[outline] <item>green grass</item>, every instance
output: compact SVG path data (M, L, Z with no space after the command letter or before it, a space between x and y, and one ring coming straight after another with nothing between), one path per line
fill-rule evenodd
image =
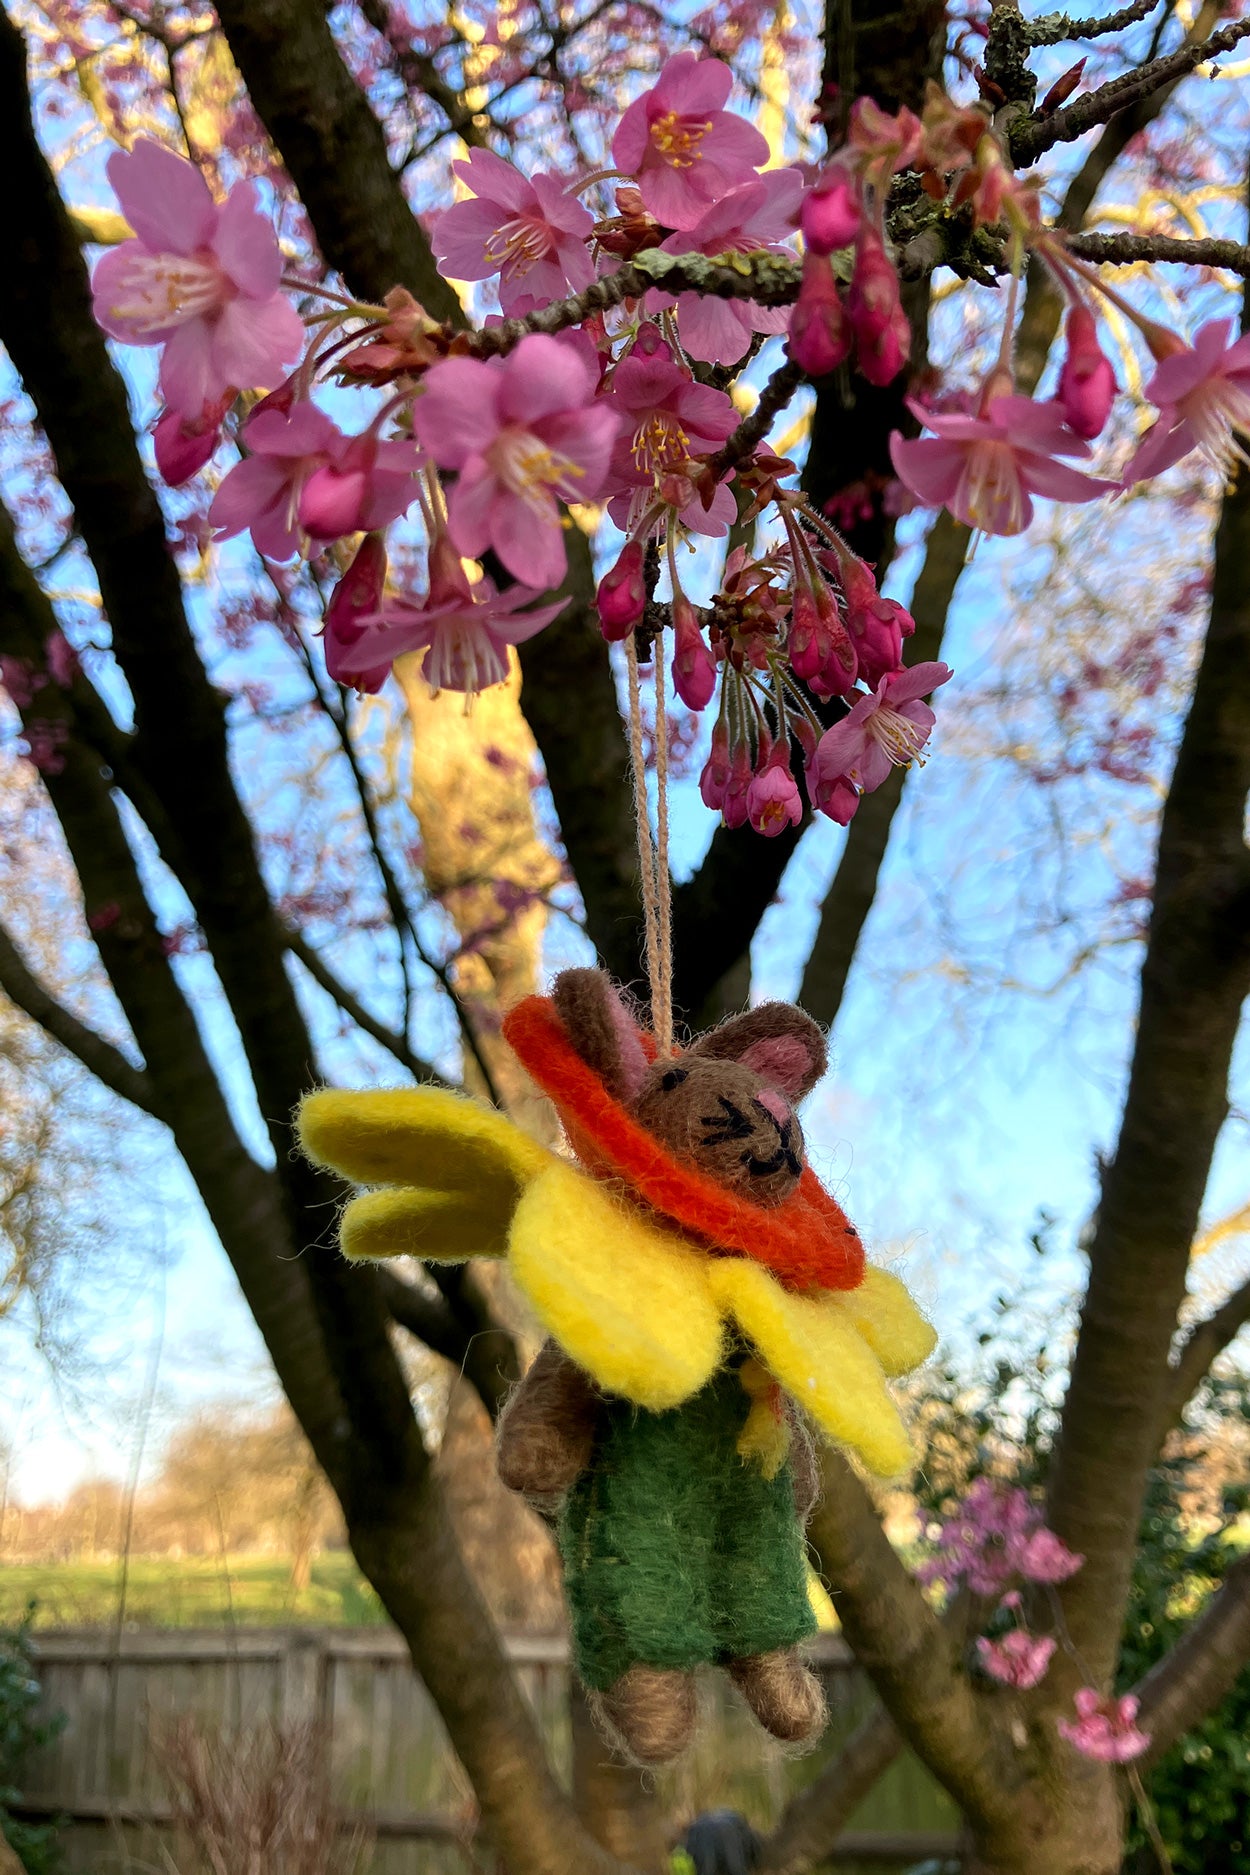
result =
M131 1557L126 1594L126 1623L146 1627L191 1627L279 1625L381 1625L385 1619L381 1606L347 1552L326 1552L313 1562L309 1584L297 1594L292 1592L289 1560L276 1557L201 1558ZM44 1564L0 1564L0 1627L15 1625L32 1599L36 1604L36 1627L107 1626L117 1618L119 1566L116 1562L80 1561Z

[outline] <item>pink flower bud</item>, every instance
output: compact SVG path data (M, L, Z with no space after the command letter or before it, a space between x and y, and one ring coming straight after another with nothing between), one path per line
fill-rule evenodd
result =
M813 792L813 805L821 812L842 826L847 826L857 810L861 797L858 791L847 777L837 777L830 781L818 782Z
M900 300L898 275L887 255L881 237L869 223L862 224L857 242L855 268L847 299L847 311L854 330L858 368L869 382L880 387L891 382L905 364L910 348L910 328Z
M181 486L210 460L220 441L222 422L237 393L230 389L221 399L205 404L197 417L175 409L167 409L156 424L153 439L157 468L167 486Z
M631 539L626 544L617 561L603 577L599 584L596 597L602 635L609 643L623 640L643 617L646 601L646 590L644 574L644 548L641 541Z
M362 542L351 565L339 581L331 597L325 614L323 640L327 672L333 680L350 684L360 692L375 693L380 689L390 671L390 660L365 672L343 673L340 661L341 653L358 642L367 629L367 621L376 614L382 603L388 562L384 538L380 533L370 533Z
M673 604L675 643L673 659L673 675L674 687L684 703L693 710L701 711L710 701L716 687L716 663L700 629L697 617L689 601L679 593Z
M304 484L300 495L298 512L301 525L310 538L325 541L334 540L359 530L368 489L368 479L363 469L327 465L313 471Z
M789 352L795 363L811 377L818 378L828 375L846 359L851 349L852 333L828 259L810 251L805 257L799 295L791 314L789 325Z
M801 229L808 249L815 255L826 256L838 249L848 247L855 239L861 220L860 195L854 179L842 165L833 164L822 171L814 186L803 199L800 218Z
M711 750L700 776L700 793L705 805L712 811L719 811L723 804L730 779L731 763L727 728L723 720L717 722L713 732Z
M721 807L722 817L726 826L732 830L745 824L748 812L747 801L754 774L750 751L744 741L738 744L733 751L729 780Z
M746 800L747 814L753 829L766 836L774 837L782 832L787 825L798 825L802 817L802 803L798 788L790 769L788 743L783 739L776 743L760 771L755 775L748 789Z
M818 675L829 654L829 634L820 615L810 588L800 585L794 590L787 646L791 668L799 679L807 683Z
M1078 300L1069 307L1066 325L1067 347L1055 401L1062 408L1067 425L1080 437L1089 441L1100 434L1109 416L1118 388L1112 366L1098 345L1096 321L1088 306Z

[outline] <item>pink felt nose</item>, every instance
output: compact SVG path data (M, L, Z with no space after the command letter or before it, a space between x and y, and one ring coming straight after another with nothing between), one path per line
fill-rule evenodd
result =
M781 1127L789 1119L791 1111L788 1103L780 1093L765 1087L755 1097L759 1105L763 1107Z

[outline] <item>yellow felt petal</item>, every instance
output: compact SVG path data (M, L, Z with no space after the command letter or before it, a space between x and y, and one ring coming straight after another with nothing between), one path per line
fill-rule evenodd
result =
M913 1456L909 1438L887 1387L879 1361L846 1315L835 1305L832 1291L801 1295L785 1290L762 1266L739 1258L720 1258L708 1265L712 1288L777 1380L831 1439L854 1449L873 1472L888 1477L909 1468Z
M506 1253L508 1229L514 1206L493 1207L473 1195L391 1187L362 1194L347 1205L339 1226L342 1252L351 1259L374 1259L409 1255L431 1261L460 1262L476 1256L501 1256Z
M891 1378L904 1375L927 1359L936 1344L937 1333L919 1310L902 1281L885 1270L868 1265L861 1285L854 1290L836 1292L837 1303L875 1354L885 1373Z
M708 1284L709 1259L671 1233L655 1228L575 1167L558 1161L525 1191L517 1208L510 1239L510 1268L545 1326L570 1356L604 1388L656 1412L678 1405L704 1385L719 1364L722 1350L722 1318Z
M465 1096L441 1089L420 1088L370 1092L316 1091L302 1101L295 1125L307 1156L359 1184L396 1184L437 1191L473 1193L492 1211L510 1211L525 1184L554 1160L552 1155L494 1109Z

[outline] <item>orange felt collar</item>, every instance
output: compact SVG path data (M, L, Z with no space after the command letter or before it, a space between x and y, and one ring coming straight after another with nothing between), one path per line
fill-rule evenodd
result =
M857 1232L808 1166L796 1191L782 1204L767 1209L738 1197L671 1153L643 1129L574 1050L550 998L531 996L519 1003L503 1021L504 1036L531 1077L554 1102L576 1156L597 1179L619 1179L652 1208L717 1251L741 1254L768 1267L790 1288L855 1289L863 1279L864 1251Z

